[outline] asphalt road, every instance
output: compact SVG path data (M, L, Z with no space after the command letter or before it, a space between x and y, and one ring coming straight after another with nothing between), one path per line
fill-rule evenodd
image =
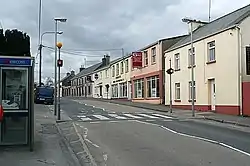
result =
M166 114L148 110L104 102L87 100L80 100L74 101L67 99L62 99L61 108L65 112L75 121L86 130L87 137L86 142L90 151L98 165L119 166L161 166L165 165L174 166L201 166L215 166L222 165L233 166L237 165L246 166L250 166L250 132L244 129L240 130L225 126L211 123L201 122L197 120L181 120L173 118Z

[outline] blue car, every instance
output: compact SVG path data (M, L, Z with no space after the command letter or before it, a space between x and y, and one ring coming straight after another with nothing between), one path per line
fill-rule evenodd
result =
M53 104L54 102L54 88L50 87L37 87L35 90L35 103L38 104Z

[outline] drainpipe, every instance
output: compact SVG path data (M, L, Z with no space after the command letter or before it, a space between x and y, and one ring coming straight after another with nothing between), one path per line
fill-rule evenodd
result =
M238 85L239 83L238 90L238 102L240 103L238 103L240 107L239 111L239 115L241 116L243 115L243 111L242 107L243 103L242 96L242 85L243 81L242 74L243 74L242 63L242 36L240 27L238 25L236 26L237 30L238 34L237 32L238 46L238 56L239 54L238 59Z

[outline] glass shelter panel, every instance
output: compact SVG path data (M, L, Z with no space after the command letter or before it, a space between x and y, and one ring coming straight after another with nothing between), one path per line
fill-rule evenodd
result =
M2 104L3 108L6 112L9 111L27 111L28 109L28 69L24 68L3 68L2 71Z

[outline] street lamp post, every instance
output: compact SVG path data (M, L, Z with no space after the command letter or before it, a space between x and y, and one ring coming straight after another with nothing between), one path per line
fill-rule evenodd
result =
M68 20L65 18L56 18L54 19L55 23L55 59L54 74L54 115L56 115L57 111L57 34L58 22L65 22Z
M62 119L61 118L61 113L60 104L60 100L61 94L60 96L61 91L60 88L61 90L60 85L61 87L60 82L61 82L60 79L60 74L61 70L60 70L62 66L62 62L61 58L60 54L61 56L61 51L62 43L60 42L57 43L58 53L58 59L57 63L58 69L58 120Z
M52 31L51 32L49 31L47 32L42 33L40 41L39 50L39 86L41 86L41 80L42 66L42 46L43 48L42 40L44 35L47 34L52 34L56 33ZM60 31L58 32L57 33L57 34L61 34L64 32Z
M193 23L197 21L196 20L187 18L183 18L182 21L189 24L190 22L190 34L191 50L190 52L191 56L191 96L192 100L191 98L192 102L192 114L193 118L195 116L194 103L194 95L195 97L194 90L194 54L193 39Z

